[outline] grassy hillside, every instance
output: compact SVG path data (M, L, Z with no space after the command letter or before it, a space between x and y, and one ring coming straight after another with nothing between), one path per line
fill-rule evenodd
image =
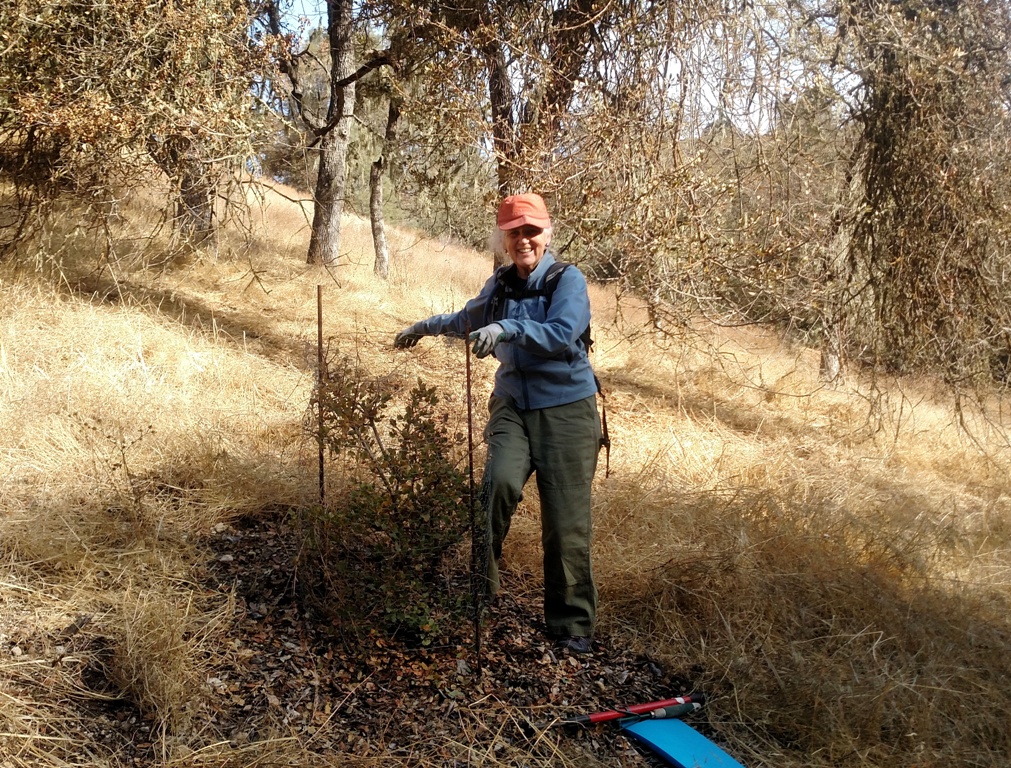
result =
M334 717L365 681L337 682L325 706L253 698L239 707L257 736L239 738L218 714L223 696L240 698L227 682L256 663L239 618L254 610L236 590L208 586L214 536L231 536L244 521L285 521L316 498L316 448L303 429L316 355L316 285L322 283L327 344L407 388L419 377L438 386L462 425L466 402L463 345L428 338L413 352L392 351L393 333L415 319L461 307L491 271L491 257L398 231L388 284L373 277L368 224L349 217L343 244L349 260L329 274L302 264L309 232L303 209L268 190L253 215L227 232L218 253L181 266L153 269L96 267L95 243L67 221L40 245L77 266L58 273L33 253L0 272L0 543L0 765L587 765L644 765L643 758L606 742L542 734L525 742L503 738L506 723L529 716L489 679L453 700L463 729L454 736L422 735L408 753L387 743L357 744L337 732ZM613 446L610 477L598 474L595 501L595 559L601 590L601 637L606 646L634 651L710 696L702 727L747 766L1005 766L1011 763L1011 503L1007 445L991 427L956 412L928 381L860 382L831 390L818 387L816 355L760 331L698 327L682 338L655 338L635 302L594 286L595 365L603 381ZM537 506L527 499L513 527L505 552L509 570L535 585L540 563ZM493 363L478 361L472 391L478 420L490 389ZM548 701L541 719L568 713L566 701ZM123 231L115 247L128 252L131 233ZM315 723L313 731L295 728L296 715Z

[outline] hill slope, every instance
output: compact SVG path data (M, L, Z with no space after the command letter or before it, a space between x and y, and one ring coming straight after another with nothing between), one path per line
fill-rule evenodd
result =
M396 233L390 283L373 278L367 225L349 217L344 238L349 261L329 275L302 264L308 225L298 205L268 190L245 235L229 232L217 257L170 270L67 271L59 281L9 268L0 275L0 400L3 572L0 582L0 752L9 765L238 764L641 765L644 759L607 729L578 733L532 728L562 715L681 688L704 690L711 698L699 726L749 766L1006 766L1011 758L1010 510L1006 445L979 424L969 439L952 408L923 381L822 390L815 356L765 333L700 327L681 338L655 338L635 303L594 286L595 366L603 379L613 448L610 477L599 473L595 499L595 561L602 591L601 646L590 660L551 657L536 634L540 530L535 503L524 502L507 543L507 597L489 619L485 676L478 680L468 646L412 651L376 638L353 652L333 644L299 607L291 581L298 542L292 514L311 505L317 492L316 448L302 427L314 380L317 283L322 285L327 344L407 389L419 378L438 387L462 429L466 410L463 346L428 338L413 352L393 352L392 334L415 319L460 307L487 278L491 258L407 232ZM477 362L471 394L480 420L494 366ZM66 248L84 248L68 226Z

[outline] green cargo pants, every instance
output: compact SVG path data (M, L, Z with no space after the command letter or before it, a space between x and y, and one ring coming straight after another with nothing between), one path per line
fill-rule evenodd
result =
M598 599L591 564L591 487L600 445L601 430L595 397L556 407L524 411L515 409L504 399L493 396L489 404L490 416L484 434L488 449L482 488L483 501L491 519L492 532L488 574L490 594L495 594L499 586L498 563L515 508L522 498L523 486L534 472L540 497L544 579L544 615L548 634L560 636L592 636Z

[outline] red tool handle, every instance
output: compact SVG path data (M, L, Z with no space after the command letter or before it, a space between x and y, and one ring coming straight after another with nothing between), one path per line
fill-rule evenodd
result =
M617 719L631 715L642 714L661 708L692 703L698 701L701 697L684 696L653 702L632 705L625 708L608 710L590 714L570 717L561 722L568 724L593 724Z

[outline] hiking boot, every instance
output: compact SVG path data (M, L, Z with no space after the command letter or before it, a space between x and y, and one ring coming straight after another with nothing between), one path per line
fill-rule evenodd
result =
M556 640L555 645L556 650L561 651L565 651L576 654L586 654L592 652L592 638L583 636L566 636Z

